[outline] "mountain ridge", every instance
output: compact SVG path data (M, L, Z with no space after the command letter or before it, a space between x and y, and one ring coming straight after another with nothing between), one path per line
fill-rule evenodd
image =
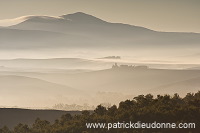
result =
M25 21L15 25L9 26L10 28L19 29L25 29L30 30L33 25L34 28L32 29L36 29L43 28L36 24L34 23L46 24L44 25L51 24L49 25L53 24L58 30L61 25L69 26L73 26L78 24L81 25L88 25L92 26L97 25L102 25L107 27L108 29L111 25L115 25L115 28L117 28L119 24L120 25L127 29L131 28L135 28L135 30L140 31L138 30L143 30L147 32L151 31L152 32L156 32L152 30L144 27L127 24L120 23L116 23L108 22L91 15L81 12L77 12L75 13L63 15L57 17L47 16L30 16L26 17ZM30 24L29 25L27 28L26 24ZM52 29L49 27L50 29L48 30ZM59 25L56 24L61 24ZM79 25L78 27L80 28ZM87 26L86 29L88 28ZM59 31L61 32L60 29Z
M50 48L60 48L91 49L102 48L105 50L122 49L133 50L138 49L140 50L146 48L150 49L171 50L172 48L178 50L190 48L195 50L200 47L199 45L200 41L200 34L198 33L167 32L161 32L138 26L131 25L127 24L117 23L111 23L90 15L80 12L56 17L40 16L31 16L25 21L16 25L11 26L6 28L14 30L26 30L28 36L28 31L41 31L54 32L63 34L63 36L49 36L45 37L45 33L41 34L42 37L36 35L32 35L25 37L24 36L14 32L8 34L8 33L2 31L0 38L3 42L0 47L10 49L13 47L17 49L25 48L30 49L36 47L39 49ZM13 37L20 36L13 39Z
M138 26L130 24L121 23L111 22L106 21L89 14L82 12L74 12L76 13L67 14L59 16L47 16L43 15L39 16L36 15L24 16L20 18L25 20L24 21L15 25L9 26L7 27L15 27L15 26L25 22L28 21L42 21L44 22L49 20L49 21L53 20L54 21L60 21L58 20L65 22L73 22L71 21L76 22L72 19L78 20L82 22L93 22L95 21L90 21L93 20L97 21L95 22L99 21L99 23L116 24L121 24L123 25L136 27L140 28L144 28L144 29L156 32L173 33L193 33L198 34L200 33L192 32L177 32L161 31L156 31L149 28L144 27L142 26ZM90 18L91 20L89 20ZM81 21L82 20L84 21Z

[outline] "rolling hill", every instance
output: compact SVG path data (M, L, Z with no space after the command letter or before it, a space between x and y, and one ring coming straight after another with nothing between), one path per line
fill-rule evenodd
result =
M14 106L19 105L17 106L30 107L34 107L47 106L51 106L64 99L66 101L70 99L73 104L74 99L75 95L76 97L80 96L80 94L84 95L84 93L83 92L73 88L67 86L45 81L46 80L42 80L35 78L31 78L26 76L6 75L1 75L0 78L0 105ZM36 106L35 103L39 103Z
M161 92L161 90L163 94L172 94L177 92L180 95L184 95L188 93L191 92L195 93L194 92L200 91L200 77L196 77L198 78L193 78L181 81L176 82L169 84L157 87L157 88L151 90L151 92L155 93L157 92ZM169 93L172 92L174 93ZM189 92L188 91L189 89Z
M106 62L102 60L83 59L81 58L58 58L40 59L26 59L20 58L22 59L4 59L0 60L0 66L14 68L23 69L24 67L24 70L34 68L39 70L46 69L89 69L93 70L98 69L107 68L111 67L114 63L113 61L107 62Z
M166 69L162 69L142 68L135 66L135 68L124 65L119 68L108 69L92 71L80 71L72 70L68 72L65 69L57 71L49 69L40 69L31 71L28 69L23 71L15 69L11 71L0 71L1 76L0 77L0 88L2 88L0 92L0 105L5 105L25 107L42 107L46 106L51 107L56 104L60 103L69 104L77 104L82 105L86 103L91 105L95 105L100 104L106 102L113 104L118 104L121 100L125 100L129 98L132 98L137 95L151 93L155 95L160 94L171 94L178 93L182 96L190 92L197 92L200 88L200 79L199 81L200 74L200 70L188 70Z
M180 87L172 87L175 89L168 89L166 88L164 92L163 89L159 89L156 94L160 94L167 93L172 94L177 92L181 94L183 94L192 91L197 91L200 89L200 85L197 83L200 82L200 81L198 77L200 76L200 71L198 70L178 70L156 69L145 69L147 70L128 69L124 68L126 69L116 70L111 69L93 72L81 73L70 75L66 75L60 76L63 78L58 78L57 82L61 83L59 84L64 84L64 81L68 81L68 85L72 86L76 88L80 88L99 91L105 91L118 92L131 94L137 94L135 95L150 93L152 92L151 89L154 88L164 85L171 84L175 82L179 82L182 81L179 86L182 86L184 90L181 90ZM189 85L184 89L184 87L188 81L187 80L195 82Z
M128 68L124 68L114 69L110 69L95 71L88 72L72 73L66 73L62 72L56 73L57 72L51 73L43 73L31 72L33 73L25 72L4 72L4 74L14 74L23 76L27 76L36 78L59 84L66 85L76 88L83 91L88 92L88 94L91 94L99 92L109 92L125 94L130 94L135 95L151 93L156 92L152 90L159 87L155 94L160 94L167 93L172 94L178 92L182 95L191 91L198 91L198 87L200 88L199 83L198 85L200 74L200 70L191 70L157 69L150 69L152 68L146 69ZM179 83L179 86L176 88L174 85L173 89L168 89L165 87L164 87L175 83ZM188 81L193 82L195 83L190 83L190 85L185 85ZM180 90L181 86L183 87L184 90ZM167 89L162 89L163 87Z
M81 12L77 12L77 13L65 15L57 17L41 16L30 16L26 18L23 22L16 25L10 26L9 29L25 30L28 32L34 30L40 31L64 33L67 36L63 36L50 44L46 48L57 46L75 48L94 48L98 47L106 49L113 48L145 48L143 47L150 48L167 48L171 47L176 48L198 47L200 40L200 34L196 33L189 33L167 32L161 32L155 31L142 27L124 24L118 23L110 23L90 15ZM43 44L39 43L42 39L36 35L32 37L38 38L38 43L35 43L29 46L30 48L36 45L41 45L41 49ZM13 47L13 45L8 45L6 48ZM18 37L19 41L25 37ZM10 39L6 39L8 44L10 43ZM47 37L54 40L54 37ZM24 45L24 47L29 44ZM19 45L14 45L17 47ZM40 46L37 47L40 48Z

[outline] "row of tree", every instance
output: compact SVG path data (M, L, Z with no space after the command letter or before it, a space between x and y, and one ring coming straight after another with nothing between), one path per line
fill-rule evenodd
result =
M70 111L73 110L94 110L95 108L95 106L91 106L87 104L82 105L72 104L71 105L67 104L59 103L60 104L55 104L53 107L53 109L62 110Z
M155 98L151 94L145 95L140 95L136 97L131 100L127 100L120 103L118 107L114 105L108 108L101 105L97 106L93 112L89 111L82 111L82 115L75 115L73 116L69 114L64 115L53 123L48 122L48 121L37 118L34 123L34 124L30 126L22 124L18 124L15 128L11 130L6 127L0 128L0 133L107 133L105 132L114 133L153 133L151 132L158 133L200 133L200 91L194 94L189 93L183 98L179 97L178 93L173 95L175 96L163 95L165 96L159 95ZM125 128L111 129L109 130L105 128L87 128L85 123L106 123L127 122L131 122L135 122L140 121L146 123L160 122L161 123L195 123L195 128L183 129L150 129L139 129L131 128L127 129Z

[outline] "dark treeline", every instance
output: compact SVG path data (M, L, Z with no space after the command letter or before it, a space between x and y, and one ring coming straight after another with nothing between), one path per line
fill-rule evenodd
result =
M194 94L189 93L183 98L179 97L178 93L173 96L165 95L164 96L158 95L155 99L151 94L145 95L140 95L136 97L131 100L127 100L120 103L118 107L114 105L108 108L101 106L102 105L97 106L93 113L88 111L82 111L82 114L73 116L69 114L64 115L53 123L48 122L48 121L37 118L34 123L34 124L30 126L22 124L17 125L11 130L6 127L0 128L0 133L107 133L105 132L114 133L199 133L200 129L200 91ZM140 122L151 123L155 122L166 123L196 123L195 128L191 129L130 129L125 129L121 128L117 129L111 129L109 130L104 128L92 129L87 129L86 123L108 123L125 122L129 122L129 121L133 122L142 121Z

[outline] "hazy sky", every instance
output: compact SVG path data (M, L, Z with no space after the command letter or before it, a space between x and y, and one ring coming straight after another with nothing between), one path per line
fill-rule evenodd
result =
M0 0L0 19L9 19L22 16L31 15L46 15L57 16L77 12L84 12L90 14L107 21L114 22L120 22L129 24L134 25L143 26L154 30L163 31L173 31L200 32L200 0Z

